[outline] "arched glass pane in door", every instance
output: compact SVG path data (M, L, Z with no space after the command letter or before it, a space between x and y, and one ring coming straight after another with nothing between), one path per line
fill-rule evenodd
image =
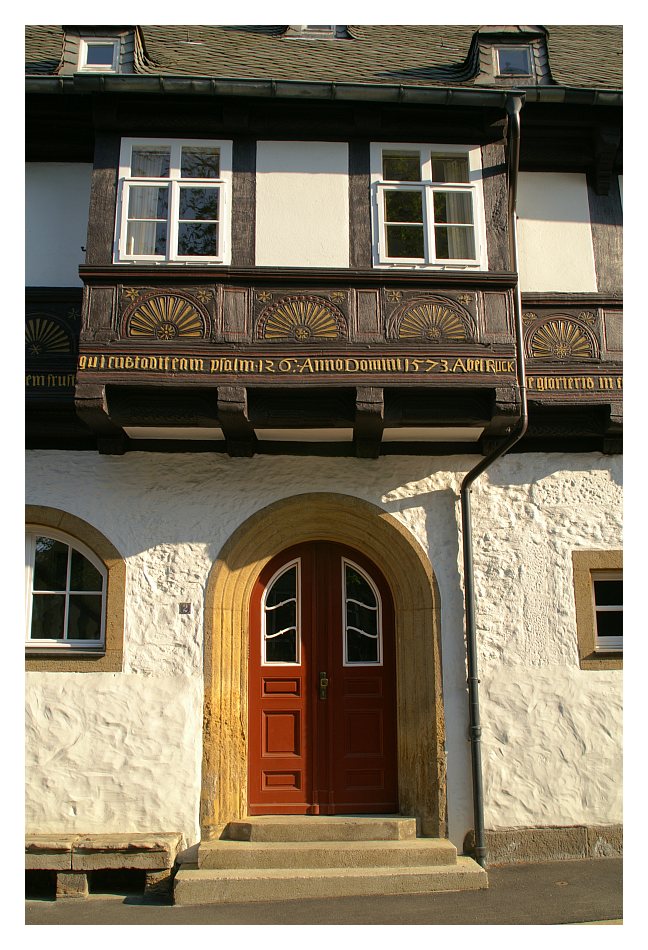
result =
M344 665L382 664L382 624L380 595L372 581L358 566L343 558L344 636Z
M263 597L263 664L300 664L300 607L299 603L300 563L298 559L282 569L269 583Z

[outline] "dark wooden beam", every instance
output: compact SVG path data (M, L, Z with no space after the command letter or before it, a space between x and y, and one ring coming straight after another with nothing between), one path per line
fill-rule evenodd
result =
M225 437L228 454L233 457L252 457L255 451L256 441L255 431L249 420L247 401L247 391L245 387L233 386L223 386L218 388L217 404L219 421Z
M598 127L595 146L594 187L597 195L607 195L610 189L610 185L615 165L615 162L621 139L621 131L620 127L607 126L609 127Z
M357 387L356 392L356 403L354 427L354 442L357 456L363 458L378 458L380 454L381 443L384 424L384 395L382 387Z
M122 428L113 422L109 414L105 385L98 385L82 383L77 385L75 393L75 405L77 416L96 436L99 454L115 454L120 455L125 453L128 440Z

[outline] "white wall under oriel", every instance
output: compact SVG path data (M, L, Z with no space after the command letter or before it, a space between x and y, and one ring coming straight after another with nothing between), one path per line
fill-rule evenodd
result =
M27 287L45 286L58 287L82 287L77 268L85 261L85 248L87 234L92 164L70 163L27 163L25 177L26 214L25 221L26 259L25 283Z
M182 831L188 844L197 841L201 774L203 601L209 571L224 542L251 514L281 498L310 491L339 492L369 500L401 521L430 556L440 591L450 837L460 847L472 822L458 494L461 478L476 459L396 456L372 460L295 457L230 458L209 454L128 453L120 458L85 452L29 451L26 502L64 509L99 528L121 552L128 565L123 673L29 673L27 677L27 826L33 831ZM579 670L570 556L573 549L621 547L621 460L597 455L517 454L499 461L473 488L473 512L487 828L620 822L621 673ZM191 602L192 614L179 615L178 602Z

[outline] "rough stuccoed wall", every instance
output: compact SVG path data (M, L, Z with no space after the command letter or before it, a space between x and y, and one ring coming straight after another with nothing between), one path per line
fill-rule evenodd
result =
M132 453L117 458L86 453L28 452L26 502L61 508L93 524L113 542L127 561L127 607L123 674L27 674L29 766L27 820L30 830L181 831L189 844L197 839L201 775L203 598L210 567L233 530L255 512L274 501L305 492L338 492L366 499L394 515L429 552L440 593L450 838L460 847L472 820L460 561L458 488L474 458L391 457L375 460L261 457L250 460L203 456ZM479 480L473 492L473 511L487 828L619 821L621 674L579 671L571 574L571 550L578 547L621 547L620 459L600 455L510 455ZM178 615L178 602L192 603L190 616Z

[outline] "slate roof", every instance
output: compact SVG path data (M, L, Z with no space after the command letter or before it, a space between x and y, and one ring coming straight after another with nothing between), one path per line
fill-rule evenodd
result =
M139 27L144 49L136 61L136 72L146 74L268 80L290 80L418 86L470 86L475 78L476 60L468 55L477 26L349 25L349 38L309 40L284 36L285 26L266 26L156 25ZM622 86L622 28L618 26L545 26L552 81L563 87L620 90ZM62 26L26 26L26 71L28 75L56 75L62 50L63 34Z

